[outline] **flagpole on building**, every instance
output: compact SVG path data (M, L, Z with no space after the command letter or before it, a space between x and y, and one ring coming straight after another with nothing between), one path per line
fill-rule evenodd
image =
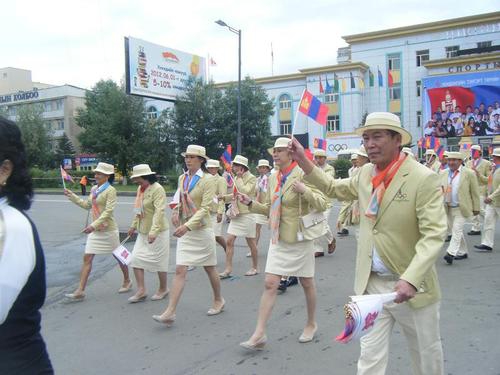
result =
M271 64L272 76L274 76L274 60L273 45L271 41Z

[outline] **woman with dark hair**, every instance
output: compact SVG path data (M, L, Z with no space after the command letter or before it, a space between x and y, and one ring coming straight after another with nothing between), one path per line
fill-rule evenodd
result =
M137 284L137 292L127 300L131 303L143 302L147 296L144 280L144 270L158 273L159 285L157 292L150 299L155 301L164 299L168 295L167 282L167 273L169 262L169 252L170 248L168 224L165 217L166 195L164 188L157 182L156 173L152 172L148 164L141 164L133 167L132 181L139 185L134 206L135 217L128 232L129 237L137 230L138 234L134 247L131 264L133 268Z
M474 116L470 116L467 121L467 123L465 127L464 126L464 131L462 135L462 136L466 137L475 135L474 134L474 129L475 125Z
M446 137L455 137L456 135L456 130L453 124L453 122L451 118L447 118L445 127L446 133Z
M19 128L12 122L0 117L0 374L30 375L35 374L54 374L40 330L41 315L39 311L45 300L46 291L45 264L43 250L35 226L23 212L30 208L32 195L32 182L27 169L26 155Z
M197 145L189 145L183 154L188 171L179 177L178 188L173 203L177 203L172 214L172 222L176 229L173 235L178 238L177 245L176 272L168 306L162 314L153 316L153 320L170 326L176 318L176 309L184 288L188 266L202 266L207 274L213 291L213 300L212 307L207 311L207 315L211 316L219 314L224 310L225 302L221 295L220 280L215 267L217 263L215 238L210 213L211 205L216 194L216 181L206 170L207 157L205 148Z
M114 166L106 163L100 162L94 171L97 184L92 187L88 200L82 200L74 193L68 189L64 189L64 194L68 197L70 201L87 210L91 210L93 222L84 228L83 232L88 234L78 288L72 293L64 295L68 298L75 301L82 301L85 297L85 290L92 266L93 259L96 254L111 254L113 250L120 245L118 229L114 217L114 209L116 205L116 191L112 184L114 180ZM128 267L117 261L123 274L123 282L122 287L117 291L120 293L128 292L131 288L131 282L129 276Z

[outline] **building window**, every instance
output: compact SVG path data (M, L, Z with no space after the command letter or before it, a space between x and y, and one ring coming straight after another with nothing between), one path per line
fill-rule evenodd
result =
M327 121L327 131L330 132L339 132L340 130L340 117L337 115L333 115L335 116L328 116Z
M48 101L44 102L44 111L47 112L51 112L52 110L52 103L51 101Z
M62 99L58 99L56 102L56 110L62 110L63 108L63 101Z
M401 88L398 83L398 85L397 86L389 87L389 96L390 100L397 100L401 99Z
M423 65L423 61L424 62L429 60L429 50L422 50L420 51L416 51L416 66L418 67Z
M156 119L158 116L158 112L155 106L149 106L147 110L147 111L146 115L147 119Z
M448 46L450 47L445 47L446 54L446 58L452 58L458 56L459 46Z
M291 134L291 122L289 121L280 121L280 135L286 135Z
M421 96L421 81L419 80L420 81L416 81L416 96L419 97Z
M333 103L338 101L338 94L336 93L327 93L329 94L325 94L325 103Z
M279 109L290 109L291 107L291 99L289 95L285 94L284 94L279 97Z
M477 44L477 48L484 48L491 47L492 45L492 41L485 41L481 42L478 42Z
M417 127L419 127L420 129L422 122L422 113L421 111L417 111L416 114L417 123Z
M64 130L64 120L62 119L60 120L56 120L55 127L54 131L55 130Z
M400 70L401 67L400 62L400 54L392 54L388 55L388 64L389 70Z
M15 106L10 106L8 109L9 116L16 116L17 114L17 107Z

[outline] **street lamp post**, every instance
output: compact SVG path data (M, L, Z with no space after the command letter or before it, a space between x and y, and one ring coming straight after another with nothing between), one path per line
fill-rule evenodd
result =
M236 29L228 25L222 20L219 20L214 22L221 26L226 27L232 32L238 35L238 84L237 107L237 151L236 149L237 154L241 154L242 149L241 126L241 30Z

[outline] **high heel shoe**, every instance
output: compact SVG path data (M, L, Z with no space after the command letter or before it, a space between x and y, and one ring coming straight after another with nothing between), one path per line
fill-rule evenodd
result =
M133 303L144 302L147 296L147 294L145 294L141 296L137 296L135 295L129 298L128 297L128 302L131 303Z
M64 294L65 297L72 301L82 301L84 300L86 296L85 293L79 293L81 294L75 293Z
M299 342L302 343L307 343L313 341L313 340L318 328L317 324L315 324L315 326L311 334L309 335L307 335L303 332L299 338Z
M224 310L225 305L225 301L223 298L222 303L222 304L219 309L211 308L207 311L207 315L210 316L218 315L219 314Z
M156 322L164 324L168 327L170 327L174 322L176 318L176 315L174 314L163 319L161 315L153 315L152 317Z
M132 287L132 281L131 281L125 286L123 286L119 288L118 293L126 293L130 291Z
M265 335L258 340L254 343L249 342L251 341L246 341L239 344L242 347L248 350L263 350L263 349L267 342L267 336Z

